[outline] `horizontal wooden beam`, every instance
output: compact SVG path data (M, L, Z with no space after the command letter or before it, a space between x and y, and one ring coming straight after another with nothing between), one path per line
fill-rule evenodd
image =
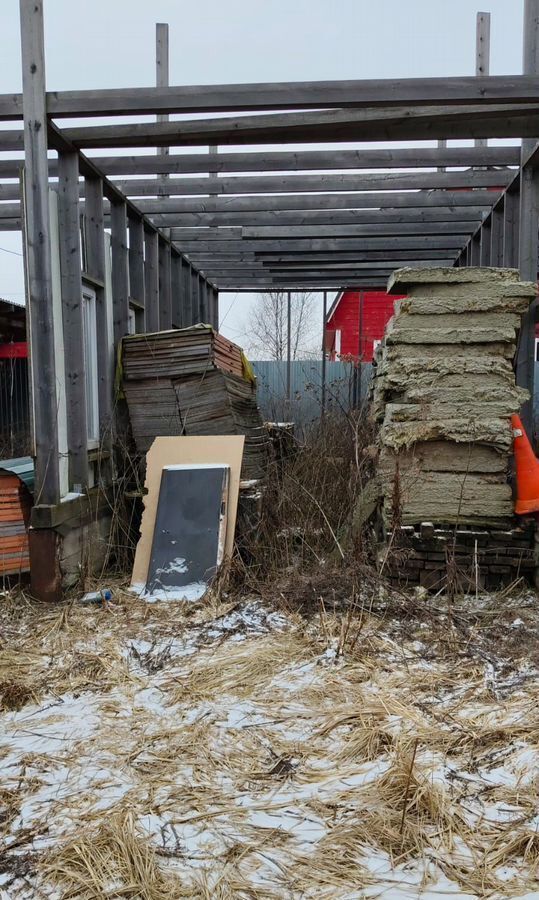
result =
M429 189L457 190L467 188L498 187L501 191L514 178L515 172L510 169L491 171L478 169L462 171L386 174L334 174L230 177L212 180L211 195L234 194L281 193L286 192L299 193L303 192L398 191ZM210 186L207 178L169 179L165 181L156 179L147 180L129 179L112 182L120 192L132 198L151 197L205 195L209 192ZM0 200L17 200L20 194L20 183L0 183ZM83 197L83 184L80 188Z
M520 105L419 106L387 108L337 109L309 112L280 113L161 122L85 126L65 129L66 138L82 149L175 146L229 145L317 142L408 140L535 137L539 132L539 106L537 102ZM14 132L2 131L0 135L0 149L14 149ZM7 146L3 143L6 135L10 135Z
M295 109L389 105L396 106L416 104L513 103L534 102L539 94L539 80L534 76L512 76L388 79L183 86L51 92L47 93L47 110L50 116L63 118L74 117L172 113L230 112L250 110ZM22 119L22 94L5 94L0 96L0 120Z
M232 194L283 193L358 191L399 191L429 189L440 189L455 190L469 188L495 187L502 189L509 184L516 173L511 169L495 170L471 169L440 172L430 171L418 173L379 174L375 173L355 174L278 175L262 176L227 177L211 180L211 195ZM116 185L127 197L204 195L210 192L210 186L207 178L193 178L177 179L169 178L165 181L154 179L148 180L130 179L115 181Z
M172 232L178 228L211 227L280 226L302 226L323 225L332 226L339 225L448 223L468 223L473 230L482 220L485 207L434 208L399 210L341 210L321 209L302 211L287 210L252 212L212 213L189 213L177 214L175 227Z
M262 195L239 197L208 197L162 198L137 201L137 207L149 215L156 216L171 213L196 212L228 213L276 210L288 210L353 209L388 209L438 207L446 209L455 209L468 206L491 208L500 196L500 192L478 189L468 191L454 192L438 190L415 192L376 192L361 194L326 194L322 197L317 195L286 194L278 196Z
M244 213L289 210L316 211L343 210L386 209L390 210L435 208L452 211L467 207L490 209L499 198L500 192L478 189L469 191L453 192L440 190L399 192L376 192L361 194L338 194L308 195L286 194L277 196L261 195L241 197L196 197L141 199L131 206L151 218L154 227L174 227L177 223L174 216L188 212L200 214L208 213L217 214ZM20 204L1 201L0 206L0 218L21 218ZM116 191L114 184L108 183L111 190ZM118 190L116 196L124 196Z
M196 253L222 249L231 251L238 250L265 251L310 252L314 250L324 251L382 249L392 250L397 247L401 249L416 249L432 247L437 248L461 248L465 242L460 236L448 236L378 237L358 239L350 238L319 239L247 240L234 242L204 241L188 241L176 242L176 246L187 254L191 252Z
M387 251L384 247L375 249L326 251L316 251L299 253L292 251L264 251L260 252L250 251L238 253L234 252L204 253L200 254L192 253L189 257L203 261L206 265L221 261L226 262L238 260L248 262L252 261L263 262L284 262L288 261L314 263L320 262L349 261L362 261L383 260L387 258ZM427 259L448 254L446 250L437 248L413 248L393 248L392 257Z
M88 156L106 176L174 174L199 174L213 172L218 174L257 172L397 168L395 169L445 167L449 166L472 167L518 166L520 162L520 146L508 147L495 146L491 147L412 148L343 150L252 152L224 152L211 156L207 153L185 153L166 156L147 155L131 156ZM0 178L18 178L25 161L19 159L9 160L0 160ZM58 177L58 161L52 158L49 162L49 177Z
M442 222L381 224L375 222L370 224L333 226L324 225L302 226L278 226L199 228L173 228L171 236L176 242L198 240L219 241L245 239L284 238L324 237L352 237L386 235L412 235L473 234L475 224L471 222L440 223Z
M258 265L242 266L237 265L207 267L202 270L212 277L217 279L223 276L227 277L231 274L248 276L254 273L274 275L276 274L295 273L302 276L332 273L348 273L355 272L362 273L366 270L384 270L391 271L409 264L416 268L436 266L452 266L456 257L438 257L434 260L422 261L417 260L405 261L397 258L385 261L383 265L379 263L370 263L328 264L317 266L311 266L299 267L291 265L268 265L262 266Z

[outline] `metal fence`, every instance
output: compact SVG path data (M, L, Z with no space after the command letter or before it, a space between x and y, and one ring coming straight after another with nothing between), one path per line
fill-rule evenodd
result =
M320 418L322 406L322 360L293 361L291 365L290 378L290 402L287 397L287 361L252 361L257 380L257 399L263 418L272 421L293 421L305 427ZM356 394L359 401L366 397L371 371L371 364L361 365L361 381L357 378L359 371L350 363L326 361L326 376L325 405L326 411L348 410L352 407Z
M21 456L28 454L31 448L29 391L28 378L28 361L22 357L12 359L0 359L0 458L4 459Z

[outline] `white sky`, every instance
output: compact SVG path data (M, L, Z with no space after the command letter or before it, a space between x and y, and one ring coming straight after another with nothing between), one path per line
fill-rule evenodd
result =
M181 0L45 0L47 84L49 90L147 86L155 83L155 22L170 23L170 84L195 84L332 79L455 76L475 73L475 19L478 9L492 12L491 74L516 74L521 72L522 0L488 0L480 6L471 0L319 0L197 0L196 4ZM0 93L21 91L19 19L19 0L0 0ZM24 300L20 234L0 233L0 297ZM225 335L248 347L248 314L253 302L253 295L221 294L221 319ZM321 322L321 301L313 305L313 313Z

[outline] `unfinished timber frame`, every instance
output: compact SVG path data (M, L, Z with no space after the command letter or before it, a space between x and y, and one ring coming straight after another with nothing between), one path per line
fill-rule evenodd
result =
M46 93L42 0L20 0L23 94L0 95L0 120L22 124L0 130L0 230L23 230L33 385L36 491L31 548L36 565L52 555L62 561L61 535L75 522L82 526L94 516L114 475L114 351L127 331L156 331L206 322L218 328L218 291L333 290L384 286L392 270L402 267L489 265L519 268L523 279L536 281L538 265L539 203L539 0L525 0L523 75L489 77L485 21L478 22L478 57L475 77L199 86L168 86L168 27L158 24L156 35L156 87ZM536 301L526 314L518 356L518 381L533 393ZM95 313L95 359L85 359L85 317L89 308ZM438 141L438 147L372 149L371 141ZM56 596L61 569L49 566L38 593ZM96 367L98 388L95 409L88 403L88 366ZM487 146L488 138L515 138L513 146ZM474 147L447 147L450 139L474 139ZM355 149L332 150L323 144L358 143ZM121 117L149 116L157 120L123 123ZM111 124L92 124L96 116L117 119ZM70 127L68 119L88 119L88 124ZM531 425L531 405L524 415Z

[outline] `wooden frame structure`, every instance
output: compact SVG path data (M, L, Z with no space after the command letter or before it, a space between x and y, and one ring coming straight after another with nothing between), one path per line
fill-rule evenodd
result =
M34 400L38 505L54 509L62 497L58 422L58 367L64 368L69 491L84 492L91 482L85 435L85 394L82 350L81 284L87 280L96 288L100 411L103 435L113 428L113 353L133 316L138 331L164 329L208 320L218 328L218 290L325 290L384 285L391 271L402 266L500 265L520 267L523 278L537 280L539 218L539 65L538 40L539 0L525 0L524 75L488 76L485 23L480 24L476 77L201 86L168 86L168 28L157 26L157 87L120 90L46 92L42 0L20 0L23 70L23 95L0 95L0 121L22 123L23 129L0 127L0 151L24 151L24 159L0 159L0 230L24 229ZM533 390L535 303L526 320L518 361L518 380ZM55 310L51 248L51 189L58 195L62 308ZM420 145L415 149L370 149L369 141L434 140L439 147ZM521 146L487 146L487 138L524 139ZM54 346L60 318L66 356L58 360ZM105 234L110 230L111 289L108 297ZM447 147L448 139L475 138L474 147ZM124 124L121 117L150 114L158 120ZM323 149L324 143L358 142L358 149ZM286 144L322 144L318 149L286 150ZM113 124L92 124L92 117L115 117ZM88 118L88 124L71 127L69 118ZM283 150L264 151L264 145L282 144ZM105 150L107 155L90 157L91 150ZM116 155L127 148L139 153Z

